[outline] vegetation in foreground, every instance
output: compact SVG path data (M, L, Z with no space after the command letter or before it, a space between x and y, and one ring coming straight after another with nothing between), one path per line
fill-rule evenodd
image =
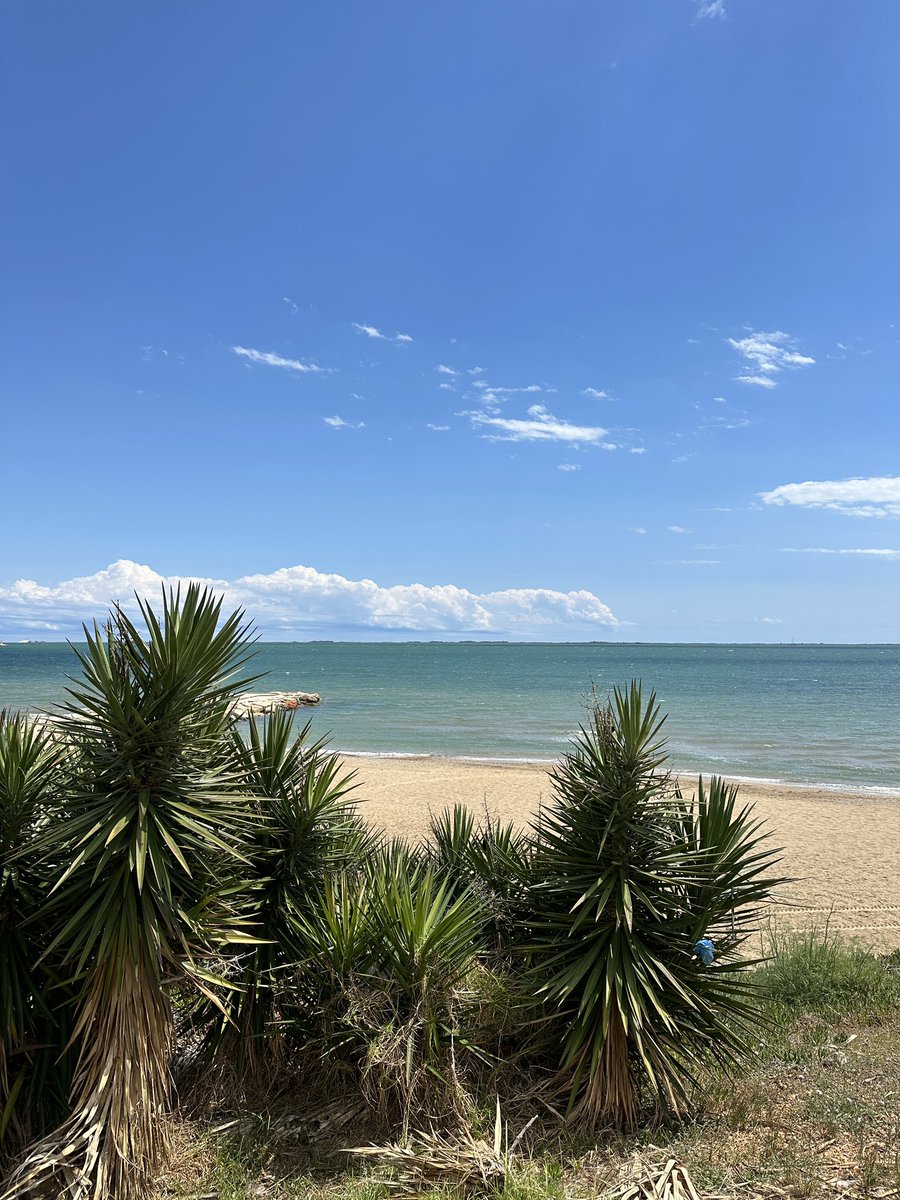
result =
M438 817L424 846L384 841L365 826L354 809L353 781L324 746L279 713L241 735L230 711L249 654L250 634L240 612L223 620L215 597L193 586L165 597L161 616L141 602L142 630L117 610L106 628L92 630L61 726L47 731L14 717L0 722L0 1150L7 1172L2 1195L141 1200L150 1195L171 1144L172 1079L185 1112L206 1127L217 1113L272 1115L297 1103L346 1148L349 1131L377 1142L402 1175L447 1180L447 1162L468 1161L475 1175L449 1171L460 1187L516 1188L513 1147L604 1145L671 1122L696 1123L721 1079L738 1078L733 1097L766 1059L771 1018L796 990L782 954L761 974L746 947L775 883L775 853L734 789L715 778L686 798L666 772L659 706L635 683L596 709L553 773L554 802L525 833L456 810ZM839 988L828 1003L846 1005Z
M202 1119L183 1117L176 1128L176 1153L157 1193L159 1200L278 1198L304 1200L381 1200L397 1192L399 1179L435 1200L482 1193L503 1200L582 1200L596 1196L623 1196L638 1183L657 1177L672 1158L685 1165L698 1192L705 1197L867 1197L888 1200L900 1187L900 956L879 956L821 932L777 936L760 983L773 984L778 998L765 1002L770 1026L761 1038L756 1059L738 1079L710 1071L699 1084L690 1121L666 1122L621 1137L610 1132L590 1136L559 1124L536 1097L509 1098L502 1109L504 1150L536 1116L511 1154L499 1155L499 1172L485 1181L473 1163L472 1143L482 1140L474 1160L491 1170L495 1113L487 1102L453 1152L441 1158L427 1140L409 1141L420 1157L413 1163L397 1155L360 1161L344 1149L365 1143L371 1132L357 1114L347 1126L340 1119L352 1106L312 1100L301 1091L289 1092L265 1107L214 1110ZM810 965L817 984L810 988Z

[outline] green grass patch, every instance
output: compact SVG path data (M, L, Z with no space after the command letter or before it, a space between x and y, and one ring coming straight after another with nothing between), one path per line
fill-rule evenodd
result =
M792 1010L832 1017L853 1014L866 1014L872 1018L900 1006L900 967L889 957L879 956L864 946L836 935L814 931L785 933L774 931L769 934L768 963L760 972L760 981L773 1002Z

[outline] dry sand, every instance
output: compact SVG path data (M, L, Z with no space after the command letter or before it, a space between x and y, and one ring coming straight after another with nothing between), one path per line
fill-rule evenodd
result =
M783 848L782 873L797 880L782 890L776 918L783 925L816 924L889 948L900 947L900 795L842 792L787 785L741 783L741 798L752 803L771 829L774 843ZM524 824L551 792L546 767L532 764L489 764L437 758L354 758L347 760L358 772L360 798L366 818L390 832L416 839L427 827L429 813L459 802L482 811L485 805L500 818Z

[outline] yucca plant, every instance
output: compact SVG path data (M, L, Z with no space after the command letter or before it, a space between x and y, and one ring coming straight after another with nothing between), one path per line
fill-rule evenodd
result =
M466 1060L480 1052L467 1036L465 982L479 956L484 918L479 901L469 890L455 894L448 881L441 881L429 865L406 872L386 868L377 873L373 883L371 915L376 952L370 976L371 1008L367 1016L377 1028L369 1043L364 1082L384 1112L397 1111L406 1130L411 1119L457 1117L466 1104L460 1077Z
M458 804L431 817L425 852L437 874L448 881L456 894L469 889L480 901L485 920L485 941L496 954L505 956L521 939L528 904L532 854L528 832L500 821L487 810L478 822L466 806Z
M252 719L246 731L234 729L231 748L238 788L249 797L257 818L242 845L241 910L257 942L234 953L225 969L231 988L224 1003L200 996L190 1023L205 1030L205 1050L236 1070L240 1079L259 1078L262 1070L269 1072L298 1021L297 967L304 953L294 922L308 910L330 876L362 859L372 838L358 818L352 793L355 773L345 771L337 754L328 753L325 739L310 741L310 723L296 732L293 713L276 711L259 723Z
M537 938L533 954L548 1011L555 1014L571 1110L594 1125L635 1126L642 1091L661 1109L683 1114L700 1067L710 1061L725 1069L737 1067L750 1054L750 1032L759 1018L752 982L736 952L777 881L772 874L777 852L768 848L749 808L736 809L734 789L714 780L695 800L685 799L667 771L660 710L653 693L645 703L638 682L624 691L616 690L611 704L599 705L552 775L555 797L536 825L535 902Z
M317 909L312 907L296 922L303 942L308 992L314 1001L317 1029L310 1031L310 1044L327 1062L323 1067L354 1073L373 1111L389 1125L457 1117L466 1103L460 1082L466 1066L481 1055L468 1036L468 979L479 958L484 918L477 900L469 891L458 892L406 848L399 846L378 852L357 872L346 872L326 882Z
M59 817L65 777L65 748L43 724L0 711L0 1162L6 1161L32 1137L41 1133L65 1114L70 1060L65 1054L72 993L44 955L52 939L52 927L42 915L54 879L53 868L36 850L36 844L48 822Z
M208 987L204 964L212 947L240 935L220 894L230 882L252 814L223 770L223 740L231 729L230 702L246 681L237 676L247 658L249 632L239 611L221 620L221 600L193 584L183 592L164 592L161 617L139 600L146 635L120 610L106 628L85 629L87 648L78 652L83 676L70 687L63 732L77 757L77 775L67 801L67 820L49 826L41 844L49 860L67 864L55 886L50 910L60 927L49 949L79 978L75 1032L78 1055L68 1118L55 1132L34 1146L7 1182L3 1197L62 1196L109 1200L140 1200L148 1194L165 1144L168 1062L173 1028L171 992L174 987Z

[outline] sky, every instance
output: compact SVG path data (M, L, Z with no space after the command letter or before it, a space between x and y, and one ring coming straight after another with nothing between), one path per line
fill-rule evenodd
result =
M543 640L880 642L900 640L900 71L900 6L893 0L353 0L325 5L283 0L159 0L150 6L35 0L3 6L0 75L0 389L0 639L65 639L116 601L189 577L208 580L272 639L522 638Z

